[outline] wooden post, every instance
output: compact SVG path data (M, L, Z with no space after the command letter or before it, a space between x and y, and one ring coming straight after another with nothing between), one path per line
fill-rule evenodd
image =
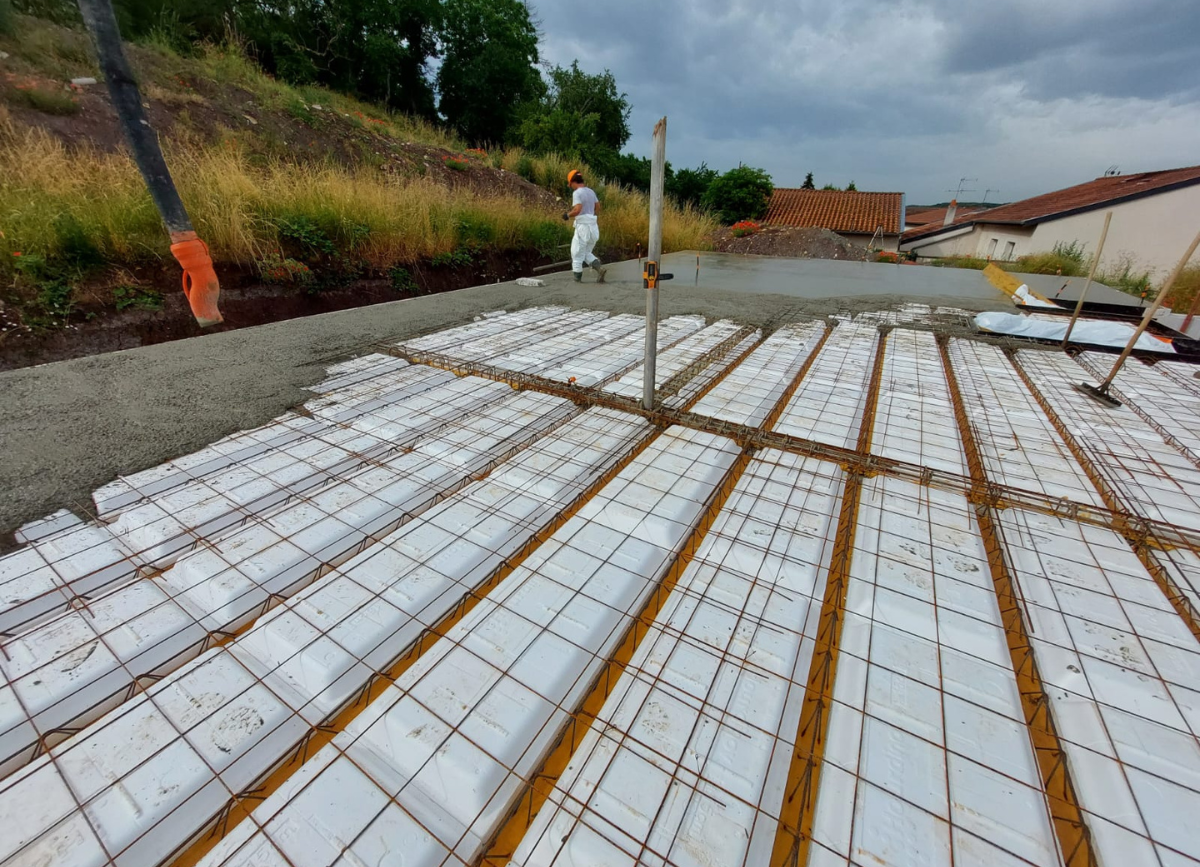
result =
M666 134L667 118L663 117L654 128L649 212L649 242L647 254L647 268L652 262L656 270L661 263ZM658 306L658 295L657 280L653 279L647 287L646 325L643 391L643 407L647 410L653 410L655 396Z
M1105 381L1099 386L1099 390L1106 393L1114 380L1120 368L1130 354L1135 344L1147 327L1153 315L1158 309L1197 248L1200 244L1200 233L1198 233L1164 284L1151 306L1147 309L1139 326L1117 360Z
M1200 308L1200 291L1199 289L1194 297L1189 311L1181 327L1180 331L1186 336L1190 336L1187 333L1193 319Z
M1106 213L1102 230L1085 285L1081 293L1060 347L1065 349L1067 345L1074 326L1079 316L1088 291L1096 273L1112 217L1112 210Z

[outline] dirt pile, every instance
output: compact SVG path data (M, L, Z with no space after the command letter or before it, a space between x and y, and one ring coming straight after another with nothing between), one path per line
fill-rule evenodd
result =
M868 250L827 229L764 226L757 233L741 237L735 237L731 228L725 227L713 235L713 247L715 251L721 252L791 258L833 259L855 261L868 261Z

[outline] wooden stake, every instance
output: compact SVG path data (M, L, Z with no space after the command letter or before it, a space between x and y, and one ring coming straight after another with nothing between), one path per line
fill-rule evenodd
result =
M1094 278L1104 246L1112 215L1111 210L1106 213L1104 223L1087 279L1070 321L1061 345L1065 349L1073 329L1082 309L1086 296Z

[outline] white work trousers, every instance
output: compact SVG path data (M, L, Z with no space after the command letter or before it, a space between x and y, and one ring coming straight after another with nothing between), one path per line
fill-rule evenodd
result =
M593 215L581 215L575 218L575 229L571 247L572 270L576 273L582 273L585 265L597 261L597 257L593 254L593 250L599 238L599 234L597 218Z

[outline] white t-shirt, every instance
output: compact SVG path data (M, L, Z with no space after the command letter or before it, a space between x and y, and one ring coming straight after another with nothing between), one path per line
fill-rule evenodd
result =
M574 190L572 204L582 206L578 216L595 216L595 206L598 201L596 194L591 188L585 187L579 187Z

